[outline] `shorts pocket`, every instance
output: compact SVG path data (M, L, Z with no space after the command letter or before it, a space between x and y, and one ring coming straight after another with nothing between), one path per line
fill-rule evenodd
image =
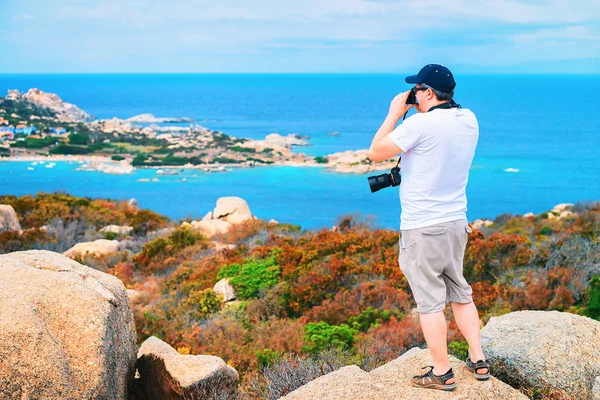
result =
M448 228L447 226L443 225L439 226L433 226L419 229L422 234L432 236L441 235L447 232Z
M403 235L401 235L399 241L399 246L400 250L402 250L406 249L406 246L405 239Z

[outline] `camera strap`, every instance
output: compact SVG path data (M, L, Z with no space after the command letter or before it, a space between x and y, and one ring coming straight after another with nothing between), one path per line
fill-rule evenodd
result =
M462 108L462 106L453 100L450 101L445 103L440 104L436 106L431 107L427 112L430 112L436 109L445 109L458 108Z
M430 112L436 109L445 109L458 108L462 108L462 106L453 100L448 101L450 102L446 102L430 108L427 112ZM405 120L408 113L408 110L403 116L403 121Z

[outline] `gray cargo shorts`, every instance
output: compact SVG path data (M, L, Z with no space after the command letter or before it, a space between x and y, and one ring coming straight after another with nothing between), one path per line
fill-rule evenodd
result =
M419 313L435 313L443 310L447 302L464 303L472 303L472 289L463 276L463 260L469 233L472 231L466 220L457 220L426 227L401 231L399 264L402 271L406 277L413 293Z

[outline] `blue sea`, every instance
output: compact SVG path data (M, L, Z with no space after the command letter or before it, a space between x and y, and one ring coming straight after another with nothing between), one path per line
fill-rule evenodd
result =
M389 103L396 94L409 88L403 81L403 74L83 74L79 75L0 75L0 94L5 95L8 89L28 90L33 87L56 93L65 101L73 103L98 118L126 118L143 113L151 113L158 117L191 117L203 126L235 136L261 139L270 133L307 135L312 146L295 148L310 155L325 155L333 152L366 148L386 115ZM600 75L458 75L455 100L476 113L480 124L480 137L467 191L469 220L494 217L503 213L521 214L550 210L556 203L600 200L600 109L597 95L600 91ZM210 174L189 170L175 176L156 176L156 170L137 170L134 174L122 176L76 171L77 164L59 163L52 169L38 165L32 172L26 162L0 162L0 194L34 194L40 191L66 191L75 195L119 199L137 198L140 205L177 219L189 217L198 218L214 208L216 200L223 196L240 196L247 200L253 213L261 218L297 224L309 229L332 226L343 215L351 214L374 218L376 227L398 229L400 211L397 187L370 194L366 175L345 175L328 172L322 168L265 167ZM160 182L137 182L142 178L158 177Z

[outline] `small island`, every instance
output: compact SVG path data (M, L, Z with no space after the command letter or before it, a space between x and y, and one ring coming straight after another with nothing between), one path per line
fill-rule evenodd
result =
M97 119L75 105L62 101L58 95L44 92L38 89L31 89L25 93L10 89L7 96L0 99L0 157L10 160L37 160L41 159L64 160L74 159L88 162L84 168L110 173L130 173L136 168L197 168L209 172L225 171L235 167L239 168L271 165L286 166L324 166L334 172L345 173L367 173L373 171L388 170L395 165L395 159L373 164L366 156L367 150L349 151L315 157L293 151L295 147L310 145L306 139L297 134L281 135L274 133L268 134L263 141L235 137L203 127L190 118L172 117L156 117L151 114L142 114L126 119Z

